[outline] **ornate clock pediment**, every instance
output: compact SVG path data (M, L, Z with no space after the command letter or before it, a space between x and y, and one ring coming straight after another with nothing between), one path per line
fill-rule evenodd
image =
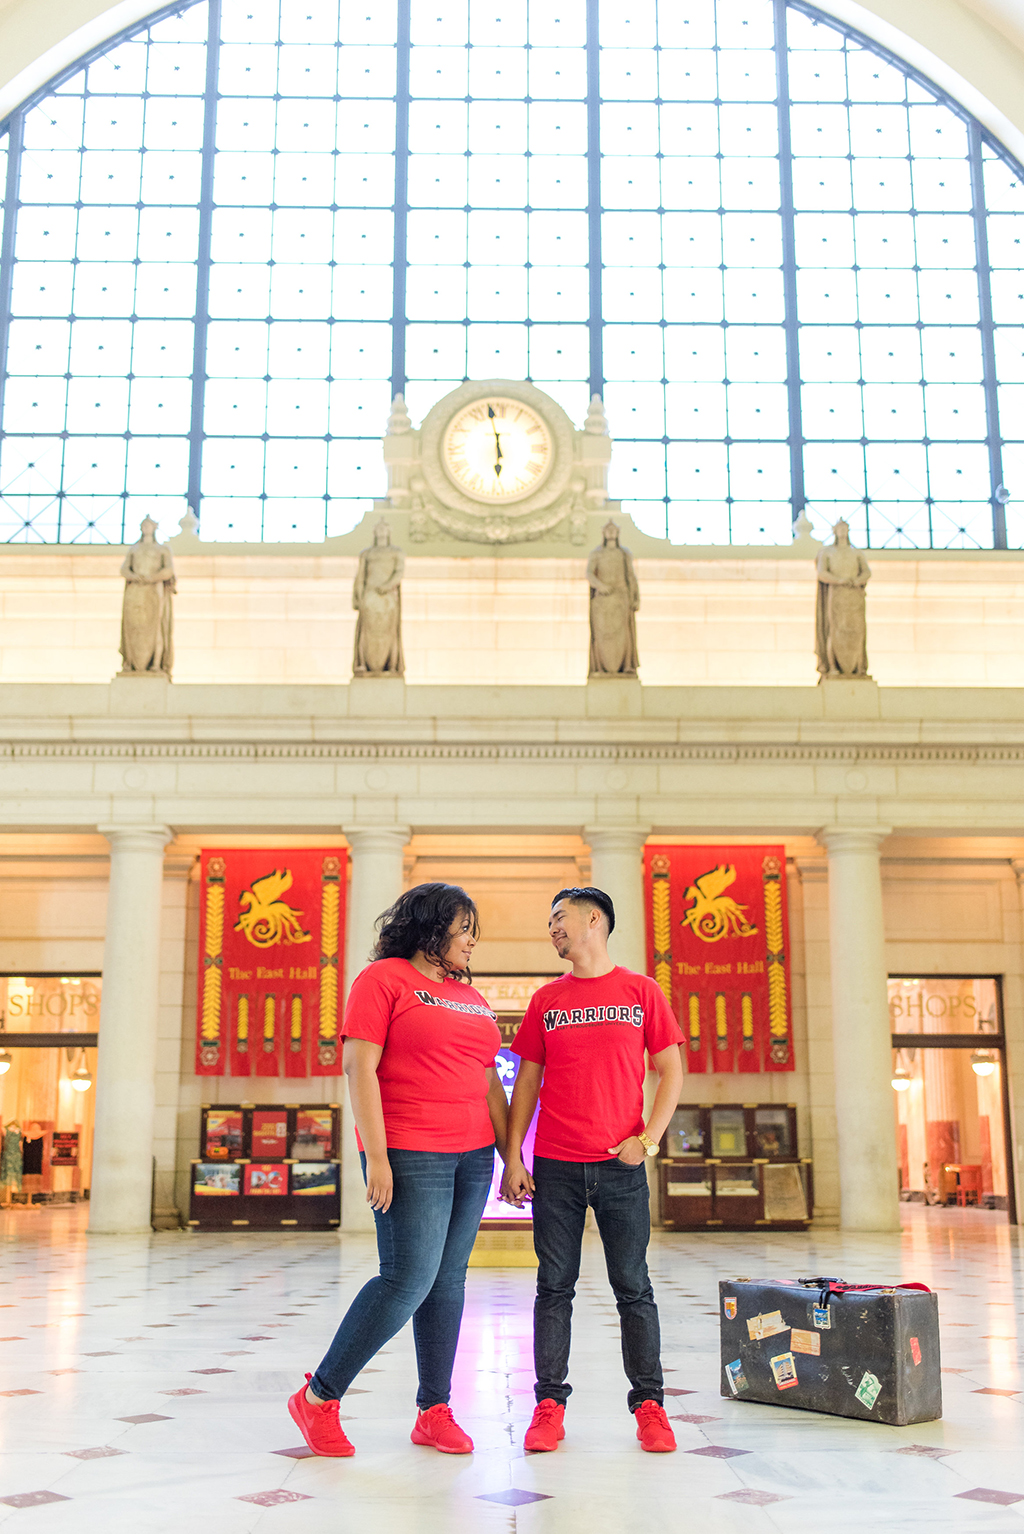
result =
M529 382L496 379L465 383L437 402L415 430L401 395L395 398L384 444L389 504L410 514L410 537L420 543L439 535L467 542L500 545L537 540L567 522L566 537L573 543L585 539L586 514L606 506L611 443L600 397L593 396L584 429L577 431L563 409L552 398Z

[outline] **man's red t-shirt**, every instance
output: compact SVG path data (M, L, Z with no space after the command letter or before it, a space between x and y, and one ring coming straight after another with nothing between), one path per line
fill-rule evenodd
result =
M568 975L539 989L532 998L511 1047L514 1054L544 1067L534 1155L579 1163L611 1159L609 1149L643 1129L643 1086L646 1069L644 1049L653 1055L682 1040L682 1032L659 986L650 978L618 966L606 975L586 980Z
M453 1152L473 1150L495 1142L486 1102L488 1090L487 1069L492 1066L502 1040L491 1007L473 987L450 978L441 983L423 976L407 959L391 958L373 961L356 977L349 994L341 1035L384 1046L377 1070L388 1148Z

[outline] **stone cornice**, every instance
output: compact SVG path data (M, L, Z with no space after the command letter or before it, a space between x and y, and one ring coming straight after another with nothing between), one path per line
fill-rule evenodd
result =
M266 761L312 760L327 761L612 761L636 763L713 762L976 763L1024 763L1024 738L1020 744L986 745L773 744L695 743L630 744L585 742L573 743L463 742L378 743L370 742L79 742L8 742L0 744L0 763L25 759L97 761L157 760Z

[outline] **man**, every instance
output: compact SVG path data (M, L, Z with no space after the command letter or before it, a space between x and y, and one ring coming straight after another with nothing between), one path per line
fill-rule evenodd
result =
M670 1453L677 1445L664 1411L659 1319L645 1259L650 1233L646 1157L653 1155L675 1109L682 1082L681 1031L655 981L613 964L606 947L616 919L611 898L598 888L580 887L560 890L552 904L548 930L559 957L572 963L572 972L535 993L511 1048L522 1059L510 1106L506 1162L501 1197L519 1207L532 1196L535 1249L539 1260L534 1341L537 1405L523 1444L528 1451L551 1451L564 1436L563 1417L571 1386L567 1383L572 1306L579 1271L586 1209L593 1207L619 1315L624 1369L631 1383L627 1400L643 1450ZM539 1096L540 1104L532 1178L523 1164L520 1150ZM645 1049L660 1077L649 1120L643 1120Z

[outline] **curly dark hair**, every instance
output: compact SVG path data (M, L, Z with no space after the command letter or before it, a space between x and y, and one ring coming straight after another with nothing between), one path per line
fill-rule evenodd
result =
M371 955L372 960L395 957L411 960L418 950L430 961L444 969L446 978L470 979L469 972L450 967L443 956L448 946L451 926L459 916L468 916L471 921L474 938L479 935L479 920L476 905L466 891L457 885L435 882L418 885L405 892L377 920L379 935Z

